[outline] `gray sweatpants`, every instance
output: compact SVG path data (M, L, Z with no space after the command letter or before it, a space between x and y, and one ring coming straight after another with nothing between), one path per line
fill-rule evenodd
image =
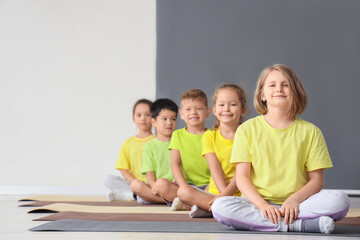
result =
M264 217L263 213L258 209L248 200L244 197L225 196L215 200L211 208L214 218L221 223L225 225L230 226L236 229L260 231L287 231L288 227L281 221L277 224L272 223L269 219ZM350 207L350 202L346 193L338 190L321 190L319 193L315 194L299 204L299 210L298 219L312 219L324 216L328 216L337 221L345 217ZM281 205L271 204L280 208L281 208Z

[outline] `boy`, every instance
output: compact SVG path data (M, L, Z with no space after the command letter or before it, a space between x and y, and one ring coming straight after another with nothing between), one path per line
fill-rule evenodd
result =
M146 179L147 183L137 179L133 180L130 186L132 190L137 196L137 200L139 204L160 203L164 203L163 198L156 194L154 194L152 190L158 178L163 178L172 181L173 177L171 172L170 161L170 156L169 145L172 134L176 127L176 123L178 107L171 99L157 99L151 106L151 123L155 128L157 133L156 137L148 142L143 149L143 160L141 173L146 175Z
M153 191L172 203L171 210L189 210L189 206L184 206L177 197L177 190L182 186L187 187L191 185L198 187L204 190L209 182L210 176L210 172L205 157L202 156L202 136L207 129L205 127L205 121L211 112L208 106L206 94L202 91L198 89L189 89L182 94L180 108L180 117L186 124L186 128L177 130L173 133L169 147L171 151L171 169L176 182L175 183L165 179L159 179Z

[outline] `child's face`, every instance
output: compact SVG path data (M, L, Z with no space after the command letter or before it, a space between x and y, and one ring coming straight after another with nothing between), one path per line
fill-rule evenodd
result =
M163 137L167 138L171 136L173 132L176 128L176 124L177 116L176 112L167 109L163 109L156 118L157 119L152 118L152 124L156 129L158 137L162 138Z
M138 128L143 131L151 131L151 118L150 107L146 104L141 104L143 103L136 105L135 111L133 117L133 121Z
M292 95L288 80L285 77L281 72L277 70L274 70L269 73L264 82L262 94L261 99L267 103L267 105L268 109L272 107L284 107L288 108Z
M220 124L235 124L239 125L240 123L240 117L243 113L242 105L239 99L238 95L233 89L229 88L226 88L219 90L217 94L217 98L215 104L213 108L213 112L217 119L219 120Z
M184 120L188 127L204 127L206 118L209 116L209 110L207 106L200 100L196 99L185 99L181 101L181 103L180 116L182 120Z

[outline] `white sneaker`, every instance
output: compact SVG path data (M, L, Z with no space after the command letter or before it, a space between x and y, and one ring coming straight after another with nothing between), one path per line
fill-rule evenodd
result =
M187 211L191 210L191 207L183 203L180 199L176 197L173 201L173 202L170 208L171 211Z
M208 218L212 217L212 213L208 211L206 211L202 209L201 209L195 205L194 204L191 208L191 210L189 214L190 218Z
M152 204L152 203L145 200L139 196L136 196L137 200L137 202L141 205L147 205Z
M321 216L319 220L319 226L320 230L322 233L329 234L333 232L334 230L335 224L333 219L327 216Z
M134 197L132 192L110 192L108 195L108 200L111 201L129 201L134 200Z

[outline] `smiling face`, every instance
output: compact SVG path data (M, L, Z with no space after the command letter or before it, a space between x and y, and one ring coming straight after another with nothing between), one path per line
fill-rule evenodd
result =
M289 105L291 101L292 95L291 89L288 81L285 77L280 71L276 70L272 70L265 79L263 87L261 96L261 100L267 104L267 108L269 109L273 107L277 107L289 109Z
M151 121L157 132L157 139L162 140L166 141L169 137L170 138L172 134L176 127L176 125L177 113L173 111L166 109L162 109L156 119L152 118L152 121Z
M200 128L204 128L205 121L206 119L209 115L209 110L207 106L201 100L197 99L193 99L187 98L189 99L183 99L181 102L180 116L182 120L184 120L188 127Z
M133 117L133 121L138 128L142 131L150 131L152 126L151 123L151 115L150 108L148 104L141 103L136 106Z
M220 124L234 124L239 125L240 123L240 118L243 113L242 105L239 99L238 95L233 89L229 88L225 88L218 91L215 104L213 108L213 112L217 119L219 120Z

